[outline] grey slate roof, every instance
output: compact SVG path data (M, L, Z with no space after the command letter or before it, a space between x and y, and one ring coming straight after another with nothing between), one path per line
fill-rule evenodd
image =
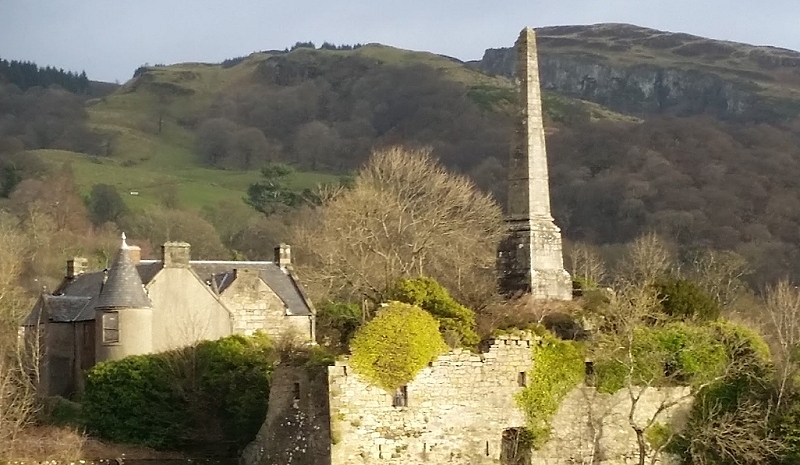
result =
M261 279L272 289L285 304L290 315L308 316L312 314L312 308L295 278L272 262L220 261L190 261L191 268L207 283L212 283L220 295L232 284L235 279L234 269L246 269L257 270Z
M261 278L283 301L286 305L290 315L312 315L312 309L295 278L280 268L274 262L264 261L257 262L247 261L212 261L190 260L191 269L205 282L211 284L211 289L218 294L223 292L234 280L234 269L251 269L258 270ZM56 297L77 297L90 299L86 309L93 311L103 285L103 271L97 271L82 274L70 279L66 279L54 293ZM135 266L142 283L148 284L162 268L163 264L160 260L143 260ZM106 283L106 288L111 277L109 272L109 278Z
M136 267L130 258L128 248L124 245L119 250L111 267L108 271L107 280L102 286L95 308L121 309L128 308L150 308L152 304L144 289L142 281Z
M64 296L42 295L32 311L23 322L23 326L34 326L45 323L46 321L55 322L71 322L90 321L95 319L93 306L89 305L92 299L88 297Z

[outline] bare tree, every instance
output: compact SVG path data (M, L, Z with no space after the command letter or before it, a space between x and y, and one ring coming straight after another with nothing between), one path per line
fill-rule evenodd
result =
M708 250L693 256L691 260L691 267L688 273L691 280L696 283L707 293L711 296L724 308L731 307L746 291L747 287L743 279L749 272L747 261L740 255L731 251L720 251Z
M584 283L591 283L598 285L602 282L606 274L605 264L600 256L591 245L581 242L576 242L570 247L569 254L571 265L571 274L574 279L582 280Z
M798 373L797 359L798 349L800 349L800 290L786 279L779 281L776 285L767 288L765 300L766 325L769 332L773 353L776 357L778 393L776 404L776 411L780 408L791 387L792 381Z
M675 266L673 255L663 240L656 234L651 232L638 237L629 247L626 255L622 260L617 271L619 278L625 281L645 285L652 285Z
M31 354L20 336L20 325L25 313L30 309L31 300L19 285L18 281L23 265L25 245L25 239L15 219L4 214L0 214L0 449L12 448L17 437L32 420L36 409L35 396L35 377L31 378L31 370L38 368L38 351ZM39 333L32 338L32 347L38 347ZM11 449L0 451L5 455Z
M429 150L412 150L395 147L375 152L369 162L358 172L352 189L340 191L325 201L293 229L292 241L298 245L300 269L317 294L346 295L380 300L387 288L402 277L426 275L435 278L459 299L468 304L479 307L494 290L495 247L503 232L500 209L489 195L479 192L466 177L449 173L432 158Z

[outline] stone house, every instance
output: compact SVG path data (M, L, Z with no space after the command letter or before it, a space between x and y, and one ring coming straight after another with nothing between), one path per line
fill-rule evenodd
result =
M175 242L164 243L160 260L140 260L140 248L127 245L123 236L122 244L108 270L87 271L87 259L78 257L68 260L65 278L53 293L41 295L23 325L30 341L38 338L42 353L39 374L41 395L71 396L82 391L83 372L101 361L120 359L129 355L153 353L187 346L202 340L212 340L233 334L249 335L259 330L274 338L290 337L311 342L315 336L315 310L291 268L291 251L288 245L276 246L274 262L192 260L189 243Z

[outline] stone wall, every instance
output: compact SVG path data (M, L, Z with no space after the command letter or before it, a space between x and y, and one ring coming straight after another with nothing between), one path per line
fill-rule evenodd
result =
M629 422L631 402L628 390L622 389L612 395L600 393L594 388L582 385L569 392L551 421L552 436L542 449L532 452L531 464L562 465L584 464L603 465L625 465L638 463L638 452L636 436ZM634 410L634 419L637 425L646 425L660 405L676 404L660 413L656 418L657 422L679 428L686 421L692 402L688 387L667 387L663 388L648 388L644 390ZM664 455L661 464L677 463L672 456ZM633 392L638 393L639 387Z
M393 394L368 384L343 362L329 369L331 424L333 443L331 464L346 465L357 463L406 464L499 464L503 431L509 428L525 426L525 419L516 406L514 397L521 389L526 377L524 373L531 368L531 338L503 337L492 342L484 353L478 354L457 350L441 356L424 369L406 387L408 403L406 407L393 407Z
M243 268L235 270L236 277L232 284L222 292L221 300L231 312L234 333L252 335L256 330L261 330L277 341L287 336L297 337L305 341L312 340L311 322L309 316L295 316L287 315L285 304L278 296L259 276L259 270Z
M256 439L245 449L243 465L350 465L354 464L419 465L483 465L507 463L501 459L513 447L511 431L525 426L525 419L514 398L527 382L526 372L532 367L532 345L537 341L529 337L502 336L492 341L478 354L459 349L440 356L405 386L407 406L395 406L395 393L389 393L368 383L342 361L328 368L280 367L273 373L267 418ZM626 388L612 395L599 393L592 387L580 385L568 394L551 421L553 434L541 450L533 451L527 463L535 465L627 465L637 463L638 451L635 434L629 423L631 401ZM680 426L686 419L692 400L686 387L644 389L633 416L637 424L644 425L662 403L678 402L658 415L658 423ZM676 463L668 456L658 464Z

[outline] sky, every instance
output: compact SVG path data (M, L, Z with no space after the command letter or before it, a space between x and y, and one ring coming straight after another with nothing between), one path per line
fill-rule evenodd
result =
M492 0L280 0L0 0L0 58L30 61L76 71L85 70L92 80L126 82L137 67L146 63L216 62L262 50L283 49L299 41L312 41L319 46L324 40L336 44L379 43L407 49L428 51L467 60L479 59L486 48L511 46L522 27L533 27L610 22L624 23L758 45L768 45L800 50L800 2L796 0Z

